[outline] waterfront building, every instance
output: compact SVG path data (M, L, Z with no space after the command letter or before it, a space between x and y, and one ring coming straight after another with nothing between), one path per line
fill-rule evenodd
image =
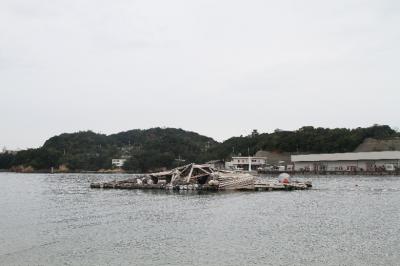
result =
M214 169L220 170L225 169L225 162L222 160L213 160L205 163L205 164L209 165Z
M400 151L381 151L379 152L354 152L344 153L322 154L292 155L291 160L294 165L294 170L297 171L367 171L392 171L400 168Z
M122 167L126 161L126 159L112 159L112 166L118 167Z
M232 157L232 161L227 163L226 166L229 169L249 170L249 169L253 170L257 170L266 166L267 162L267 157L253 157L247 156L249 157Z
M260 150L254 155L257 157L261 157L268 158L268 165L275 166L285 166L290 164L291 162L291 154L286 152L275 152Z

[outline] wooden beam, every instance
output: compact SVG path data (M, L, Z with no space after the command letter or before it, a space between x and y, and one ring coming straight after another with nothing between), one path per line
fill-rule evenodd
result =
M190 181L190 179L193 173L194 167L194 165L192 165L188 176L187 179L187 181L185 182L189 183Z

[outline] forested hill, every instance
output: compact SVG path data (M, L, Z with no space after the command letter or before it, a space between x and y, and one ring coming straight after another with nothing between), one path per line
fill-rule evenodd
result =
M381 139L393 138L400 135L388 126L375 126L365 128L348 129L344 128L329 129L325 128L303 127L295 131L276 130L272 133L259 134L255 129L251 135L230 138L220 144L211 138L180 129L168 128L155 128L144 130L132 130L111 135L98 134L91 131L87 131L61 135L53 137L46 141L41 148L21 151L16 154L6 153L0 154L0 169L8 169L19 166L30 167L37 170L63 167L62 168L76 171L83 170L111 169L111 158L128 158L124 168L139 172L143 172L151 170L158 170L164 167L173 167L180 163L199 162L199 163L214 159L227 159L234 155L243 154L241 155L254 154L259 150L263 150L296 153L325 153L354 151L366 138Z
M126 167L140 172L163 167L173 167L179 158L185 159L187 162L198 161L204 161L208 150L218 143L211 138L200 135L196 133L172 128L153 128L145 130L133 130L111 135L98 134L91 131L87 131L68 134L63 134L53 137L46 141L42 147L37 149L30 149L18 152L16 155L8 154L4 154L0 155L0 169L8 169L14 166L24 165L25 167L30 166L36 169L48 169L52 167L58 168L60 165L71 170L88 170L111 169L111 158L129 158Z
M260 150L295 153L324 153L347 152L353 152L366 138L381 139L385 139L400 136L400 134L387 125L375 125L371 127L350 129L344 128L336 128L332 129L326 128L315 128L311 126L306 126L294 131L276 130L272 133L259 134L256 130L249 136L233 137L214 147L210 152L217 158L224 158L234 150L235 154L247 155L248 153L253 154Z

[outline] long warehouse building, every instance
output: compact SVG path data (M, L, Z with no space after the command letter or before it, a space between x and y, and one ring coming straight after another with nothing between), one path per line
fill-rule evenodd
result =
M392 171L396 168L400 168L400 151L383 151L379 152L358 152L344 153L322 154L294 155L291 156L291 160L294 165L294 170L297 171L374 171L387 170Z

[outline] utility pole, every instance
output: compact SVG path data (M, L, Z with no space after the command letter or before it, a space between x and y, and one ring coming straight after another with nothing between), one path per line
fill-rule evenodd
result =
M179 165L187 160L183 159L182 159L180 154L179 154L177 159L174 160L177 161L178 165L179 166L181 166Z
M252 169L251 168L252 165L251 160L249 149L249 146L248 149L248 156L249 170L247 171L251 172Z

